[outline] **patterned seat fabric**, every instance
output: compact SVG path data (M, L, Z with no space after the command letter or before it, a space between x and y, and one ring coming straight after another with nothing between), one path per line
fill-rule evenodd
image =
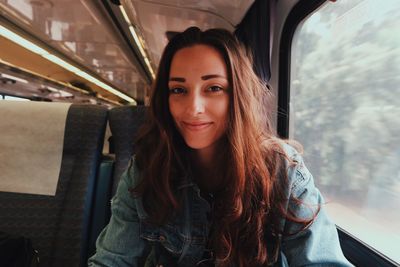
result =
M95 185L98 167L104 138L104 134L107 118L107 109L99 106L72 104L68 112L64 136L64 144L60 174L55 196L48 196L0 192L0 231L12 234L20 235L30 238L33 242L33 246L39 251L40 263L41 267L53 266L57 267L70 266L86 266L87 250L87 243L91 219L90 217L93 198L93 189ZM47 126L43 125L44 132Z

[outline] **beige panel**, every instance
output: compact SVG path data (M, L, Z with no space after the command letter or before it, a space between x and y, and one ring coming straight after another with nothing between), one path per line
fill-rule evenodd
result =
M65 125L67 114L71 104L64 103L27 102L7 101L0 101L0 108L0 191L36 194L43 195L55 195L61 167Z

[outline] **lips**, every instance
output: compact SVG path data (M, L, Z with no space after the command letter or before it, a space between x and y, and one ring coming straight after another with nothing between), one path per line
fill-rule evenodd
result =
M212 123L213 122L182 122L183 126L187 129L193 131L200 131L205 129L209 127Z

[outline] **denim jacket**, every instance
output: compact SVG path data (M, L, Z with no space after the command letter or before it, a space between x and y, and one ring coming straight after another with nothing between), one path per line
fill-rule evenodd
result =
M201 197L199 187L194 183L188 182L177 188L183 191L185 205L181 212L170 221L162 226L156 226L146 223L146 215L141 198L133 198L128 190L136 184L141 177L133 159L128 169L121 178L116 195L112 198L112 216L109 223L100 234L96 243L96 254L89 259L89 266L129 267L144 266L161 266L165 267L174 266L184 267L195 266L202 259L210 226L206 216L210 211L210 206L206 200ZM287 191L288 199L297 198L307 205L299 205L290 199L287 204L296 215L301 218L310 218L313 214L309 205L316 206L320 204L320 211L311 226L299 233L296 224L284 219L281 226L287 231L296 234L282 237L280 255L274 266L352 266L345 258L341 250L335 225L328 217L324 208L324 201L319 191L314 185L313 177L304 164L301 156L290 145L284 145L285 150L290 159L298 164L288 167L288 173L289 185ZM175 265L168 265L168 259L153 256L161 250L170 257L174 259Z

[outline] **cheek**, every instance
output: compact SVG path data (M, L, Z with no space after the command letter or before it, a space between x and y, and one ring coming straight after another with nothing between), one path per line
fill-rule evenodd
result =
M169 108L171 115L176 123L179 119L180 114L182 114L181 109L181 105L179 105L175 102L177 101L171 101L173 100L169 99Z
M229 100L227 99L223 99L225 100L218 102L220 103L215 103L215 105L213 105L214 110L214 114L216 114L221 120L225 120L228 118L229 108Z

